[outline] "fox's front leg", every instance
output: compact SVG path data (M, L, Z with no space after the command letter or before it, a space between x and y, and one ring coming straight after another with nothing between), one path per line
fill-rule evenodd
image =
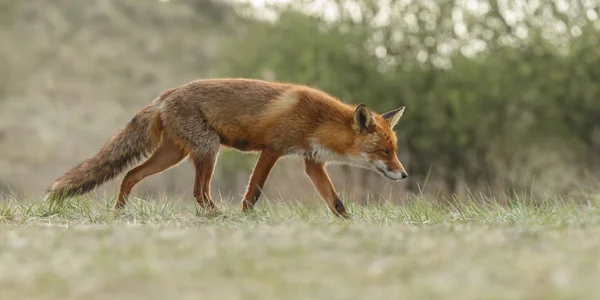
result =
M305 172L310 178L313 184L321 196L326 202L331 211L338 217L348 218L349 217L343 204L339 198L335 189L326 171L324 164L308 159L304 159L305 167Z
M261 195L263 187L272 169L277 161L281 155L280 154L269 149L262 150L253 172L251 176L250 180L244 199L242 203L242 211L252 210L254 206L258 200Z

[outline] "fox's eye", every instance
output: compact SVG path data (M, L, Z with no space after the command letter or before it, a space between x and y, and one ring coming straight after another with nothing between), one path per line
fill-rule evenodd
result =
M389 155L390 151L387 149L382 149L381 151L387 155Z

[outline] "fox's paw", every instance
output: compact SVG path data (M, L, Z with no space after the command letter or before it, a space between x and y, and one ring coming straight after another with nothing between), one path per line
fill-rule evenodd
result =
M346 210L344 205L341 200L336 200L334 203L334 211L335 215L343 219L350 219L350 216Z
M254 211L254 204L249 201L243 200L242 203L242 211L245 212L249 212Z
M197 202L195 206L197 214L201 214L200 213L204 214L213 215L218 215L222 213L212 201L208 201L206 202Z

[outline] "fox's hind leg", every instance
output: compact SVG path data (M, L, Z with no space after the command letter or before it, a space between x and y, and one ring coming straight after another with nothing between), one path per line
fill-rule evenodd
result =
M193 192L194 197L200 206L210 209L215 209L215 205L211 198L210 191L210 184L213 173L216 160L216 155L213 157L204 157L193 155L190 158L195 168L195 180Z
M210 191L210 185L220 146L220 139L218 134L211 130L202 133L203 138L194 140L194 144L191 146L190 159L195 168L195 179L193 191L194 197L200 206L210 209L215 209L215 205L211 198Z
M215 206L210 197L210 184L220 145L220 136L213 128L209 126L199 108L195 106L187 104L181 99L174 98L170 101L166 101L163 107L163 123L167 132L189 152L190 159L195 168L195 176L193 194L196 200L201 206L213 209Z
M124 178L121 184L115 207L120 208L124 207L126 203L126 199L130 194L134 186L146 177L163 171L177 164L185 157L187 153L175 144L174 141L163 133L163 137L159 146L147 160L138 166L129 171Z

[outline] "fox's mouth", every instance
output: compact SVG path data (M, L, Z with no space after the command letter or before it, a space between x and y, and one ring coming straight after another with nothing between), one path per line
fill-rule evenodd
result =
M394 178L389 175L387 171L383 169L378 166L377 165L376 170L380 175L381 175L391 180L395 181L399 181L400 179L398 178Z
M391 180L395 181L399 181L403 179L403 178L394 177L390 175L388 171L378 166L375 167L375 168L377 172L378 173L383 176Z

